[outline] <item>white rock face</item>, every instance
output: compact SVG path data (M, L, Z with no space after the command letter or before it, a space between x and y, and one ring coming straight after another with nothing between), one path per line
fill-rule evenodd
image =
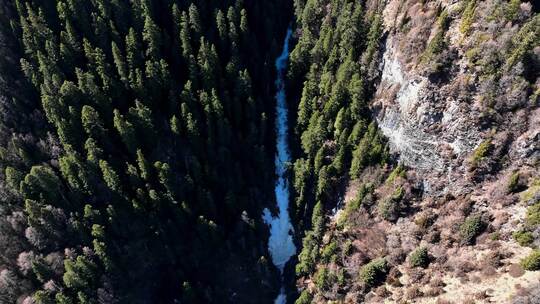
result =
M399 154L402 162L408 166L417 169L431 171L444 172L454 165L448 153L458 157L465 155L474 149L481 140L479 134L467 119L467 115L459 115L462 108L459 101L451 97L445 95L426 78L416 74L410 74L406 71L397 54L392 39L388 39L383 58L381 80L376 92L375 105L378 109L376 119L382 132L389 140L391 151Z

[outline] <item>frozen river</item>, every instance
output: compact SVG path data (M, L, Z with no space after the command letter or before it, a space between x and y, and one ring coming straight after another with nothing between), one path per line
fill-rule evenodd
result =
M275 157L275 170L277 179L275 185L275 193L276 201L279 212L275 218L268 209L264 209L263 217L265 222L270 226L270 235L268 243L269 251L271 255L273 264L280 270L282 277L285 264L296 252L296 248L293 242L292 234L293 228L288 211L289 201L289 185L286 173L286 167L290 160L290 153L288 143L288 110L286 100L285 84L284 79L286 74L287 62L289 55L289 43L292 33L289 28L284 43L282 52L275 62L277 73L276 85L277 91L276 98L276 141L277 153ZM286 298L283 287L280 294L276 299L275 304L286 304Z

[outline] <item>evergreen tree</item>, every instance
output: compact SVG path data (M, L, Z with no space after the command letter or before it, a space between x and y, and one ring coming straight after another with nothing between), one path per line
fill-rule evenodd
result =
M133 124L126 119L120 113L116 108L113 113L114 113L114 126L120 135L124 143L130 152L135 152L137 146L136 133Z

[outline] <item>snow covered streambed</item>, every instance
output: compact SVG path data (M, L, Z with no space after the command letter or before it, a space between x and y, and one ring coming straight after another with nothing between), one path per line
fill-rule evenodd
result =
M288 111L286 102L285 85L284 80L289 54L289 42L293 31L289 28L285 39L281 55L277 58L275 63L277 72L276 86L277 90L276 98L276 139L277 153L275 157L275 170L277 178L275 186L275 195L279 212L275 218L268 209L264 209L263 214L263 219L270 228L270 235L268 243L268 247L271 255L273 264L279 269L282 275L286 263L296 252L296 248L293 242L292 235L293 229L288 211L289 199L289 191L288 182L286 174L286 165L290 160L290 153L288 143ZM282 304L286 303L286 295L282 287L281 292L274 302L277 304Z

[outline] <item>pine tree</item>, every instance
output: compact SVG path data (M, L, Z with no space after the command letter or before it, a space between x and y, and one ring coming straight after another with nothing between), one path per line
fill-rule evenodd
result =
M67 287L76 291L82 290L86 290L91 287L91 284L98 278L94 276L97 267L90 259L84 256L78 256L75 261L68 259L64 261L65 272L63 278L64 283Z
M241 33L245 35L247 34L249 29L248 26L247 11L244 9L242 9L240 13L240 29Z
M94 138L102 138L105 134L105 129L102 122L98 112L92 107L88 105L83 105L81 112L81 116L82 124L86 133L90 136Z
M151 58L155 60L159 59L160 50L161 44L161 39L159 29L151 18L148 14L145 18L143 34L143 40L146 44L146 54L147 58Z
M63 191L61 187L61 181L52 169L47 166L33 166L20 185L20 190L24 197L37 200L42 199L49 203L61 203L64 199L63 194L62 196Z
M183 12L181 17L180 28L180 38L182 53L184 60L189 60L190 57L193 56L191 37L191 33L189 25L189 20L186 12Z
M108 187L112 190L116 192L121 192L121 186L122 184L118 175L115 171L109 164L108 162L104 160L100 160L99 162L99 166L101 170L103 178L103 179Z
M200 47L198 54L198 62L202 80L205 88L208 89L215 88L217 79L215 78L218 74L219 59L218 58L215 46L205 41L204 38L201 38Z
M68 155L61 157L59 161L60 165L60 170L63 176L71 187L86 194L91 194L90 189L89 179L87 175L86 168L83 162L74 154L70 153Z
M216 14L216 21L218 32L220 39L224 41L227 37L228 30L227 28L227 24L225 16L222 10L218 10Z
M200 37L202 32L202 26L199 11L196 5L192 3L189 7L188 11L189 13L189 20L190 28L196 36L196 37Z
M129 83L128 82L128 72L126 62L122 53L114 40L111 45L112 51L112 53L117 72L120 77L120 80L125 84Z
M140 131L140 133L145 134L146 141L152 142L151 138L152 139L155 135L155 131L152 116L152 111L146 106L142 103L136 99L135 103L135 107L131 107L129 110L129 115L134 124Z
M139 149L138 148L136 155L137 153L137 162L141 176L143 179L148 180L150 176L151 169L150 165L146 159L145 158L141 150Z
M116 108L113 113L114 113L114 126L120 135L124 143L130 152L135 152L137 145L136 134L135 129L131 122L124 118Z
M125 39L126 49L126 55L130 78L130 82L134 82L133 76L134 70L139 66L142 59L141 51L141 47L139 42L138 37L134 29L130 27L128 34Z

